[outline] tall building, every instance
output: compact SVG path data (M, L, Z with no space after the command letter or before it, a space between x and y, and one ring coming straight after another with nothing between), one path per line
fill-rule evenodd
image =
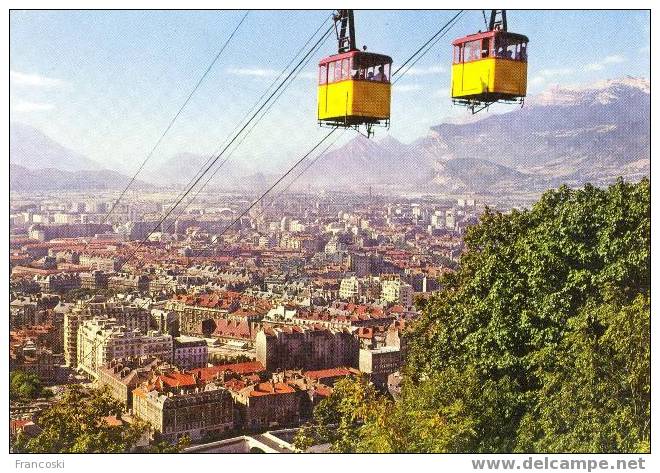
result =
M77 367L96 380L100 367L114 359L147 356L153 356L167 361L171 360L173 343L171 335L153 331L143 334L137 329L132 330L118 323L115 319L107 318L95 318L85 321L78 329L77 356Z
M373 384L381 388L387 385L387 380L389 375L399 370L402 364L400 348L396 347L385 346L375 349L361 349L359 353L359 370L367 375Z
M407 308L413 305L413 289L411 285L397 278L394 279L387 279L382 281L381 294L381 299L386 302L400 304Z
M456 220L455 213L453 209L450 209L446 211L445 216L446 228L450 230L454 230L456 226Z
M365 277L369 275L380 273L383 262L382 255L375 253L350 253L349 257L350 265L350 270L358 277Z
M349 300L355 302L359 301L362 294L361 287L362 285L360 280L357 277L353 276L349 278L344 278L341 280L339 292L339 297L344 300Z
M208 348L206 340L202 338L184 336L180 336L173 339L173 353L172 360L173 364L182 369L189 370L196 368L202 368L208 366Z
M203 383L196 373L174 372L156 375L133 391L133 414L148 422L166 441L174 442L186 435L196 442L206 437L225 433L234 429L234 405L232 396L226 388L213 382Z
M77 289L81 287L81 281L80 276L76 273L59 273L61 274L40 275L36 275L33 280L38 284L42 292L48 292L63 293L72 290Z
M107 387L112 397L122 403L125 409L132 410L133 390L141 384L151 378L155 370L164 372L168 371L172 371L176 368L155 357L144 357L117 359L113 359L108 363L99 368L98 372L99 376L97 381L99 386Z
M109 272L113 272L119 270L123 261L122 259L111 256L92 255L88 254L82 254L79 258L79 265L102 271Z
M304 414L310 410L306 405L310 403L308 392L282 380L273 379L266 382L256 383L240 389L231 391L237 406L239 415L238 423L247 430L255 430L299 424Z
M284 326L266 327L257 333L255 342L257 360L265 367L266 371L273 372L279 369L292 369L315 370L343 366L357 367L359 344L358 339L348 330L336 330L308 327L282 325Z
M77 367L77 355L78 329L82 323L95 317L112 317L120 324L125 326L130 330L136 329L145 334L149 329L149 312L145 309L133 304L127 304L119 302L109 302L100 297L85 301L79 301L76 306L64 314L63 336L64 340L64 357L66 365L73 368Z

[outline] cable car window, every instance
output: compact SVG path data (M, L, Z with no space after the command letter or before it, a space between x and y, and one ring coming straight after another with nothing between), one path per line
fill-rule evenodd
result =
M457 45L455 45L454 48L454 53L453 60L454 64L460 63L461 50L461 46Z
M331 83L335 81L335 74L334 76L335 69L334 64L335 63L332 62L328 63L328 83Z
M506 38L505 38L501 36L497 36L495 42L495 56L499 58L502 58L506 57L506 53L507 43Z
M351 61L351 68L350 75L352 79L360 79L360 69L359 64L358 57L353 57Z
M526 62L527 60L527 43L523 41L520 45L520 48L518 58L521 61Z
M339 60L334 63L335 69L335 82L342 80L341 67L341 61Z
M464 48L465 48L464 53L465 61L472 61L477 60L481 58L481 43L480 39L475 41L472 41L465 43Z
M508 44L506 50L505 58L510 59L515 59L516 57L516 50L517 44L514 42Z
M385 82L389 82L390 74L390 64L388 63L382 65L378 67L378 72L376 73L375 80Z
M481 53L481 58L487 58L489 55L489 49L490 39L488 38L484 38L483 40L482 38Z
M342 60L342 71L341 76L342 80L348 79L349 77L349 72L350 68L349 65L350 62L348 58Z
M319 85L323 85L327 83L327 69L326 65L321 65L319 69Z

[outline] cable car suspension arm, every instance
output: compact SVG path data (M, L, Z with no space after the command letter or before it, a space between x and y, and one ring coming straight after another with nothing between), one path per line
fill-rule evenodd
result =
M507 31L507 25L506 10L491 10L490 20L489 25L489 31L499 30L502 31Z
M342 53L357 50L356 45L355 34L354 17L353 10L341 9L343 10L337 10L337 13L333 17L335 24L335 30L337 35L338 45L338 53Z

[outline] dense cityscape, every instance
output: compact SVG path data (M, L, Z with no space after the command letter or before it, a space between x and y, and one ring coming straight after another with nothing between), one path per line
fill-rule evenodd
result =
M485 206L471 198L454 199L369 197L347 194L310 196L288 195L258 206L236 220L252 196L232 195L204 198L185 214L156 225L168 208L167 195L153 193L120 205L108 216L114 200L81 194L13 198L11 212L11 301L10 306L11 370L33 374L54 392L71 383L105 385L125 409L120 422L130 422L134 416L148 421L157 437L174 442L186 436L196 444L246 433L295 427L310 418L313 406L329 394L336 379L362 373L379 389L396 396L401 377L399 372L406 346L405 327L419 315L416 303L438 288L438 277L454 268L462 249L462 236L468 226L476 221ZM11 400L13 433L38 428L32 420L58 396L47 399Z
M140 455L113 455L111 462L93 454L142 454L154 469L173 457L150 454L249 453L435 453L447 471L644 469L651 445L651 151L650 10L166 10L57 10L10 10L8 379L9 452L14 469L40 469L141 468ZM393 469L416 467L408 456L333 456L338 461L318 462L318 455L299 455L299 467L334 472L344 459L354 468ZM175 456L189 468L208 467L208 455ZM270 456L272 469L289 457ZM235 466L246 467L245 456L236 456Z

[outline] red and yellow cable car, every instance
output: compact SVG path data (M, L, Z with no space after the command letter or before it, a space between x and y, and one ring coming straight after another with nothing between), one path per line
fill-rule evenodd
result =
M335 18L339 48L339 53L325 58L319 62L318 90L318 121L323 126L351 127L358 129L361 125L365 125L369 137L372 133L373 125L389 126L390 112L391 86L390 80L392 59L388 56L359 50L355 47L355 36L352 10L339 10Z
M492 10L489 31L476 33L453 41L453 59L451 85L451 97L455 103L468 106L474 114L496 102L523 103L527 87L527 51L528 37L507 31L505 10Z

